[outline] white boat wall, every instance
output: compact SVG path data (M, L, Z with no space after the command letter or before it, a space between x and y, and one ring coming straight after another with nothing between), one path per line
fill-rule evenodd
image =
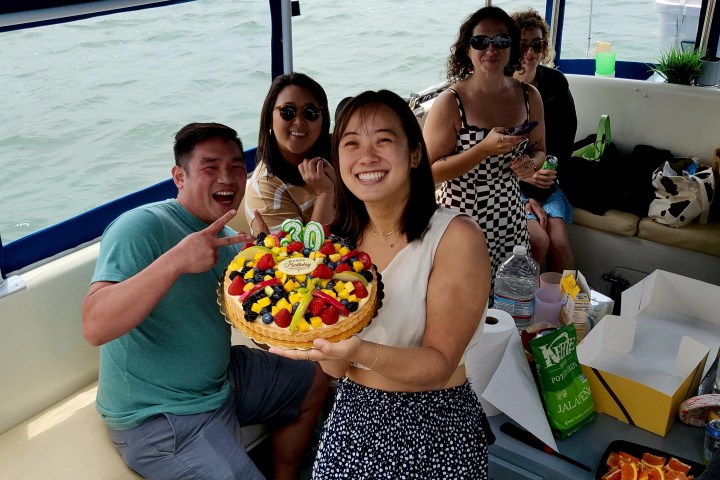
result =
M98 368L98 350L85 342L81 334L80 306L89 286L99 249L97 239L36 264L4 273L25 287L0 299L0 478L109 479L139 478L118 458L94 405ZM720 128L717 120L720 109L720 91L713 88L690 87L615 78L568 75L578 114L578 140L596 131L600 114L609 114L612 120L613 138L622 152L627 153L638 143L669 149L677 155L693 155L707 162L720 144ZM670 245L635 235L623 236L586 226L574 225L569 229L579 268L597 288L605 285L602 275L622 267L641 276L658 268L720 285L720 256ZM659 448L672 445L678 455L697 459L696 446L702 435L677 429L664 439L614 421L600 414L597 424L561 443L561 451L572 450L577 459L594 466L607 443L600 440L617 435ZM498 443L491 448L491 466L495 478L581 480L595 478L590 474L570 467L562 461L499 436ZM245 430L247 448L251 448L267 434L261 425ZM718 244L720 229L716 223L700 227ZM667 237L673 237L683 232L667 228ZM242 337L235 334L232 341L246 343ZM598 435L598 441L587 441L587 435Z
M113 447L105 425L95 409L98 371L98 349L87 344L81 335L80 306L89 286L99 251L99 241L20 274L25 284L24 289L0 299L0 397L2 401L0 412L0 478L15 479L131 479L140 478L125 465ZM267 436L266 427L259 425L243 428L243 441L250 450ZM234 343L246 343L247 339L236 333L232 336Z

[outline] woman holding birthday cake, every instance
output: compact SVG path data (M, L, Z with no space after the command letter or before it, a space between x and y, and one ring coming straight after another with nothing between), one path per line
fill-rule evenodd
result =
M356 336L336 342L316 338L311 350L286 350L275 346L271 351L292 358L319 361L328 375L342 377L332 412L325 423L313 474L315 479L360 478L487 478L487 443L483 427L485 419L480 403L468 383L464 363L465 353L484 318L490 282L487 247L480 227L467 216L436 206L432 176L421 129L406 103L392 92L365 92L351 99L339 114L332 142L332 155L336 176L340 179L337 196L338 212L331 228L333 234L349 239L370 256L383 280L384 298L376 319Z

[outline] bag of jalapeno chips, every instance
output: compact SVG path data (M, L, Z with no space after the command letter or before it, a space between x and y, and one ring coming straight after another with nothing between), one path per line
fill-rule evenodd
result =
M582 373L576 351L576 331L572 324L537 336L529 342L535 361L542 397L549 423L555 437L559 439L565 439L593 420L595 416L591 390L586 378Z

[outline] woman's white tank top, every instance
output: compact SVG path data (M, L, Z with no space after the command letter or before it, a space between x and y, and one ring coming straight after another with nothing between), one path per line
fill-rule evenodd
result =
M426 323L426 308L428 281L432 270L436 250L450 222L462 213L439 206L431 218L428 229L423 238L412 242L402 249L381 273L384 291L384 297L377 316L368 327L358 334L359 338L381 344L402 347L417 347L421 345ZM485 319L486 308L478 330L465 351L476 342ZM465 353L459 363L464 364Z

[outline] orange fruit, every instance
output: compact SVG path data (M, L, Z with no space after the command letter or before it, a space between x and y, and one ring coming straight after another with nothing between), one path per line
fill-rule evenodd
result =
M602 480L692 480L693 476L687 476L692 467L673 457L665 464L667 458L647 452L642 453L642 460L633 455L622 451L609 453L606 463L609 468L608 472L602 477Z
M665 480L686 480L687 476L682 472L670 470L665 472Z
M606 473L602 478L601 476L601 480L621 480L622 472L621 474L620 468L615 468Z
M636 463L622 463L621 468L621 480L638 480L638 468Z
M687 475L692 467L680 461L673 457L669 461L667 465L667 469L683 473Z
M648 480L666 480L661 466L656 466L648 471Z
M620 461L628 463L641 463L640 459L632 455L621 451L618 453Z
M647 452L642 454L642 462L647 465L652 466L659 466L661 467L665 465L666 461L666 457L657 456Z

